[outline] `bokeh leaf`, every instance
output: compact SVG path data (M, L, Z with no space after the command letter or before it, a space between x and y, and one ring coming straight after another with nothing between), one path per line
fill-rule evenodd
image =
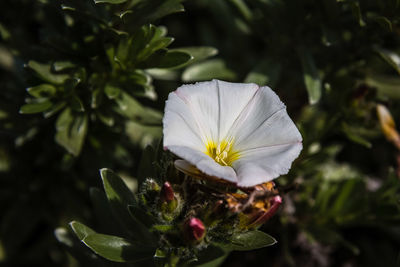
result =
M186 82L202 81L214 79L229 80L227 81L234 80L236 77L235 73L227 67L224 61L220 59L213 59L194 64L185 69L182 75L182 80Z
M54 96L56 94L57 90L58 89L54 86L50 84L43 84L36 86L28 88L27 87L27 92L32 96L38 98Z
M376 49L380 56L388 63L400 74L400 56L396 53L392 51L386 49L380 48L378 48Z
M300 57L303 69L303 77L304 81L308 94L310 104L314 104L318 103L321 97L322 93L322 83L316 66L313 58L310 52L302 47L299 52Z
M70 108L66 108L59 116L56 123L56 134L55 139L58 144L64 147L67 151L75 156L79 155L83 146L88 129L88 119L86 114L73 114Z
M268 246L274 245L277 241L274 238L267 234L261 231L255 230L246 232L234 235L231 240L232 243L227 246L229 249L242 251L251 250L262 248Z
M69 77L68 75L62 74L56 74L51 72L51 65L49 64L43 64L32 60L28 62L27 66L33 70L34 70L37 75L43 80L53 84L61 84L66 81Z
M127 2L127 0L95 0L93 1L97 4L101 3L114 4L119 4Z
M46 100L34 103L31 103L23 105L20 109L20 113L23 114L27 114L38 113L43 112L47 110L53 106L53 104L50 100L44 99Z

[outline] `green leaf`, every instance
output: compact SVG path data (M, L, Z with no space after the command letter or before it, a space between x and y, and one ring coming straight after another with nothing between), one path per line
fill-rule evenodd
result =
M27 65L30 68L35 71L38 76L45 81L46 81L53 84L61 84L65 82L65 80L69 78L69 76L64 74L55 74L51 72L51 65L49 64L45 64L39 63L35 61L29 61Z
M149 232L148 228L139 221L135 217L131 217L131 215L128 209L129 205L136 206L136 200L133 194L126 185L121 178L109 169L101 169L100 171L105 191L111 207L116 217L128 233L134 238L145 240L150 243L154 241L153 235Z
M104 88L104 91L106 95L109 99L113 99L117 98L120 94L121 90L117 86L110 84L106 84Z
M148 43L147 44L143 50L138 54L137 58L137 62L141 62L145 60L150 56L157 51L161 49L163 49L170 45L173 41L174 39L170 37L163 37L159 39L156 38L159 38L159 37L153 37L153 39L155 38L157 39L155 40L152 40ZM154 35L156 33L155 31Z
M154 0L150 1L146 0L147 1L140 1L135 7L132 13L129 14L129 18L137 25L143 25L147 23L151 23L161 18L171 14L184 11L184 6L180 3L183 0Z
M156 126L148 125L144 125L133 121L129 121L126 125L126 129L125 130L127 135L131 140L134 144L139 144L142 149L149 145L156 145L158 140L162 138L162 126L160 125L154 125Z
M303 69L303 76L305 85L308 93L309 99L309 104L314 104L318 103L321 97L322 93L322 84L321 79L318 73L318 71L313 58L309 51L304 48L299 48L299 54L301 61Z
M43 84L36 86L28 88L27 87L27 92L32 96L38 98L54 96L56 94L57 90L58 89L54 86L50 84Z
M376 88L379 96L382 96L396 99L400 99L400 78L397 76L380 75L374 74L370 74L366 77L365 82L368 86Z
M396 53L392 51L387 50L382 48L376 48L376 50L383 59L390 65L400 74L400 56Z
M176 228L174 225L153 225L152 228L153 230L164 233L170 232Z
M393 27L391 21L385 17L383 16L373 16L372 19L373 20L379 24L382 28L388 32L392 32L393 31Z
M77 67L76 66L75 64L69 61L58 61L53 63L52 67L55 72L58 72L73 68Z
M71 109L67 108L60 114L57 120L56 124L56 128L57 132L55 138L56 142L60 145L64 147L67 151L77 157L80 153L87 133L88 127L88 119L86 114L72 115Z
M251 250L257 249L273 245L278 242L274 239L274 238L267 234L261 231L255 230L254 231L250 231L243 233L234 235L231 240L231 244L227 246L229 249L242 251Z
M183 72L182 76L182 80L186 82L202 81L214 79L229 80L234 80L236 77L235 73L231 70L227 68L224 61L220 59L211 59L213 60L208 60L200 63L194 64L190 66Z
M192 59L192 57L188 54L184 52L178 51L171 51L159 50L151 56L148 59L144 64L143 67L146 68L175 68L180 67Z
M142 106L139 101L132 97L127 93L122 90L120 94L115 100L119 106L115 111L126 117L133 120L145 125L150 125L159 126L161 125L162 115L161 113L153 109Z
M117 175L111 170L106 168L100 170L101 177L103 181L104 190L105 190L107 197L112 205L123 213L128 215L128 205L133 205L137 202L133 194L126 185L121 178Z
M109 260L117 262L135 262L147 259L153 257L155 250L153 247L148 247L141 242L136 243L120 237L115 236L93 233L86 236L82 241L91 249L97 254Z
M192 61L191 59L188 63L192 64L201 61L218 54L218 50L217 49L213 47L204 46L202 47L182 47L174 49L170 49L170 51L179 51L184 52L192 56Z
M364 146L371 149L372 145L367 139L360 135L360 129L356 127L352 126L349 125L343 122L342 125L342 130L350 140L354 142Z
M94 230L87 226L81 223L76 221L73 221L69 223L70 226L73 231L80 240L82 240L87 236L90 234L92 234L96 233Z
M74 94L70 99L70 107L75 111L81 112L85 111L85 109L83 103L80 98L76 95Z
M260 85L260 86L267 85L270 87L274 88L276 84L277 83L281 73L282 66L280 63L272 61L271 59L267 59L260 62L246 77L244 82L247 83L254 83Z
M52 102L48 100L44 100L44 101L33 103L26 104L21 107L19 112L22 114L27 114L38 113L43 112L47 110L53 106L53 104Z
M47 118L51 117L52 116L62 109L66 106L66 102L60 102L54 105L48 110L45 112L44 113L44 117Z
M359 2L355 1L354 2L350 2L350 5L352 9L353 14L357 19L360 26L362 27L366 26L366 24L362 17L362 15L360 7Z
M211 245L207 249L203 249L199 254L198 257L198 261L191 263L195 266L208 267L216 267L220 265L226 258L229 254L229 252L224 250L220 247Z
M117 235L121 235L122 233L120 226L115 220L113 220L114 216L112 212L111 208L106 195L103 191L98 188L92 187L90 189L90 198L94 208L94 213L97 221L100 222L100 229L109 234Z
M98 4L102 3L113 4L119 4L127 2L127 0L94 0L95 3Z

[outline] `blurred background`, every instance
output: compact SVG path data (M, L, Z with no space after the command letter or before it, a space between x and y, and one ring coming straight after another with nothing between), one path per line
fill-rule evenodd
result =
M214 79L237 82L251 82L269 86L279 95L302 134L304 149L288 174L275 181L283 190L283 205L278 214L261 228L279 241L275 246L249 252L233 252L221 266L400 266L400 137L395 124L400 122L400 1L346 0L145 0L1 0L0 8L0 266L90 266L85 260L71 257L54 232L57 227L66 227L71 220L78 219L96 228L99 223L89 196L89 187L101 187L98 169L108 167L122 176L132 190L136 190L143 150L149 145L156 146L162 137L162 120L164 103L168 94L182 84ZM110 262L102 261L97 266L112 266Z

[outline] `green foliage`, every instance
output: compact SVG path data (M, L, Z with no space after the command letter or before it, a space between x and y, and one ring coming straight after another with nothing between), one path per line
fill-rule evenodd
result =
M77 238L81 241L95 253L106 259L116 262L141 262L147 260L147 264L164 266L213 264L226 258L227 254L231 251L237 250L242 251L258 249L275 244L276 240L262 231L238 227L239 217L225 209L215 212L213 208L224 193L229 192L230 188L220 191L221 196L210 197L211 189L188 177L182 179L174 169L170 158L166 157L148 147L147 152L148 158L151 154L154 160L146 160L141 163L140 170L147 174L151 169L154 176L145 178L138 194L134 195L119 176L107 168L100 171L107 201L99 199L101 192L97 190L92 190L92 200L94 204L99 206L96 210L100 212L110 209L112 214L107 220L112 220L112 226L108 225L106 231L117 228L113 233L118 233L119 236L95 233L95 231L81 223L74 221L69 224ZM191 240L188 230L185 226L185 221L195 215L205 222L206 236L201 240ZM174 205L166 208L168 204L160 197L163 193L159 184L163 174L168 173L165 179L177 182L173 185ZM60 239L64 243L74 243L69 239ZM161 164L159 169L154 169L154 163ZM210 195L207 200L206 195Z
M178 68L190 63L194 58L189 52L194 52L197 61L216 54L215 49L209 48L167 49L174 39L166 36L167 28L155 26L149 23L168 14L184 10L179 1L95 1L95 6L88 1L63 1L61 9L50 3L43 3L43 8L48 8L59 15L58 21L52 25L46 25L47 36L52 52L48 57L39 58L43 63L31 59L26 66L35 73L42 84L28 88L28 92L32 98L26 99L27 103L20 108L21 114L43 113L45 118L58 114L55 141L75 157L79 155L87 137L98 122L105 124L104 130L113 131L106 127L116 127L115 123L125 124L127 120L145 125L151 125L160 127L162 115L159 111L143 105L138 99L148 98L156 101L157 95L153 85L153 78L147 70Z
M234 265L253 266L263 265L280 266L398 266L400 241L399 172L398 151L383 135L376 113L377 103L387 106L397 124L400 113L399 99L400 1L346 0L267 0L193 1L167 0L61 0L5 0L0 3L0 209L0 266L118 266L131 263L112 263L103 257L117 261L142 259L136 244L145 239L148 246L140 248L151 257L133 265L172 264L181 256L193 265L204 266ZM175 213L159 216L154 212L161 208L149 200L159 195L160 185L174 171L166 167L172 158L160 148L145 147L162 138L162 112L166 95L184 82L195 82L214 78L269 86L278 93L302 133L304 150L288 174L275 180L283 195L283 209L262 228L279 241L273 246L250 251L243 251L276 242L265 234L250 231L242 235L253 237L245 243L253 245L243 249L241 239L232 245L233 226L212 230L207 233L213 243L206 248L187 250L187 243L172 251L160 250L157 241L162 236L183 238L176 226L185 210L181 201ZM102 173L104 191L95 170L107 167ZM72 233L63 227L72 220L80 220L71 223Z

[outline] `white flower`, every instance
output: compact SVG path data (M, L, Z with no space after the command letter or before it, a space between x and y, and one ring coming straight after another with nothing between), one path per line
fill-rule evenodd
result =
M285 105L281 102L278 96L268 87L260 87L255 84L232 83L217 80L202 82L190 85L184 85L169 94L165 109L163 121L164 147L195 166L203 173L235 183L239 186L248 187L269 181L289 171L292 161L297 158L302 148L302 137L292 120L288 116Z

